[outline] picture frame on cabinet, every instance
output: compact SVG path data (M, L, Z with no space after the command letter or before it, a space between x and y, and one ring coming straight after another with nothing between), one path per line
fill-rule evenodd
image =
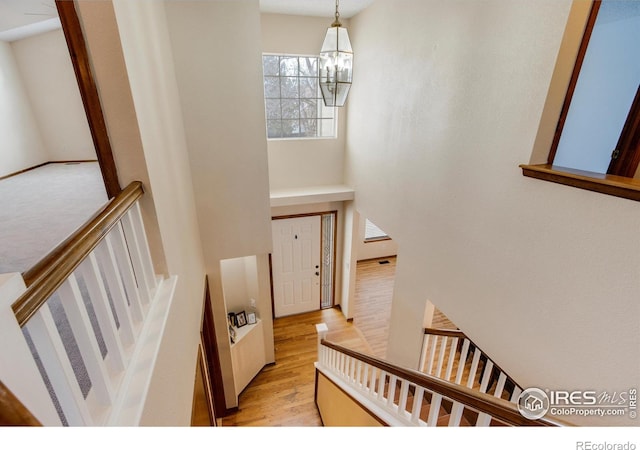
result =
M237 324L236 314L232 312L229 313L228 314L228 323L230 327L236 327L237 325Z
M236 314L236 326L239 328L246 325L247 323L247 319L245 311L242 311Z
M255 312L249 312L247 315L247 323L251 325L251 324L255 324L257 321Z

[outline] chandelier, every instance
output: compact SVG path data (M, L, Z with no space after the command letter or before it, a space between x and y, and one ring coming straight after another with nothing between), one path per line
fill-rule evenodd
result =
M347 30L339 21L338 0L336 0L335 20L328 29L325 38L320 54L320 79L319 81L325 105L330 106L342 107L345 103L352 83L353 69L353 52Z

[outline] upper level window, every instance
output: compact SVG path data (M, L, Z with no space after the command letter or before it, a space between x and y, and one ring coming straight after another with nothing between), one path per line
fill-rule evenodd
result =
M640 1L603 0L594 2L577 59L549 157L549 164L601 174L607 174L634 178L640 159L640 45Z
M283 55L264 54L263 59L265 105L267 124L267 138L273 139L326 138L336 138L336 108L324 106L318 80L318 56Z
M386 240L390 239L386 232L385 232L368 219L366 219L365 232L365 242L369 242L382 240Z

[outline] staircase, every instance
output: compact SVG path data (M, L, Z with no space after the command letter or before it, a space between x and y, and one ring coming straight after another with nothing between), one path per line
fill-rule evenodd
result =
M426 350L429 358L423 360L428 370L443 374L447 378L455 375L453 382L433 375L393 365L383 360L354 351L325 340L327 326L321 323L318 327L318 361L316 365L316 402L325 426L361 426L374 424L389 426L560 426L566 424L554 419L529 420L520 414L514 402L522 390L474 345L465 337L459 336L448 336L443 340L438 338L436 348L440 348L442 352Z

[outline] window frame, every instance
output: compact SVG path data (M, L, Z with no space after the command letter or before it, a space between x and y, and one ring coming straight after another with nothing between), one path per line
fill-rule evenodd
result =
M270 75L265 75L264 70L264 56L268 56L304 58L316 58L319 65L319 55L309 54L277 53L279 52L262 52L261 54L263 89L263 96L265 115L265 133L268 141L280 141L313 140L333 140L338 139L338 124L339 120L338 115L338 108L333 107L333 118L316 118L316 120L324 120L333 119L333 135L329 136L308 136L286 137L269 137L268 118L267 116L266 105L267 98L264 86L265 77ZM318 84L318 90L319 96L313 99L323 101L323 99ZM319 75L313 78L319 79ZM278 98L282 100L283 96ZM283 120L282 118L275 120Z
M619 152L617 160L613 159L606 174L597 173L553 165L562 132L569 110L589 43L602 1L598 0L593 0L580 42L579 48L566 92L549 152L546 164L526 164L520 165L524 176L530 177L633 200L640 201L640 180L633 179L640 159L640 147L638 143L640 139L640 86L629 112L623 129L616 147Z

